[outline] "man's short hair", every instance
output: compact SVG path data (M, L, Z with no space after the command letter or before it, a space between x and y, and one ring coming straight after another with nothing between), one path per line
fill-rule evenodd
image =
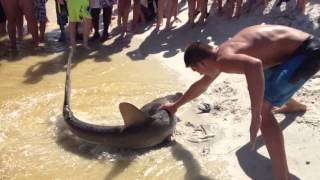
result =
M192 66L201 61L204 59L211 57L213 55L212 52L213 47L209 45L199 42L194 42L187 46L184 56L184 60L186 67L188 67Z

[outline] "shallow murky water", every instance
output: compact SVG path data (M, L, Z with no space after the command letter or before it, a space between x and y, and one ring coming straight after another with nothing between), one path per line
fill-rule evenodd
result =
M18 43L19 54L13 55L7 51L8 41L2 39L0 59L0 179L7 179L209 179L204 174L221 179L216 175L221 175L224 166L217 165L215 161L202 162L201 158L196 160L193 154L178 142L152 149L135 151L114 149L100 145L92 145L79 140L69 132L63 122L62 113L62 106L64 95L65 65L68 55L68 50L66 46L55 41L58 32L55 22L55 14L53 1L48 1L48 10L50 21L48 25L48 44L35 48L30 45L30 34ZM116 37L105 44L94 46L92 51L88 51L78 48L73 59L72 70L72 89L71 106L76 116L92 123L114 125L123 123L118 108L118 104L124 101L132 103L139 107L158 97L173 93L184 87L178 82L177 74L169 70L156 59L149 57L141 61L130 59L129 51L140 45L130 40L122 40Z
M5 56L1 61L0 78L0 117L1 121L0 128L0 147L1 179L46 179L50 178L59 179L83 179L87 178L94 179L110 179L114 177L121 179L129 177L135 179L154 177L161 177L171 171L175 172L169 176L183 176L183 166L173 159L169 148L164 147L155 151L142 152L113 150L106 147L87 144L78 140L64 130L63 120L61 115L64 90L65 69L64 62L67 57L66 53L55 53L41 56L26 56L16 61L8 61ZM71 103L75 113L78 117L89 120L95 123L108 124L122 124L121 117L117 107L120 102L125 101L130 102L140 107L152 99L170 93L174 93L177 86L173 73L168 71L157 60L142 61L136 62L118 54L105 61L98 62L91 58L80 53L75 56L72 72L72 94ZM76 61L82 57L83 61Z
M66 47L51 40L57 35L54 30L49 31L49 41L47 45L36 48L30 47L30 37L25 37L25 41L18 42L19 54L13 56L2 48L0 64L0 165L0 179L113 179L140 179L159 178L169 173L170 177L184 176L183 166L171 156L171 148L163 147L153 151L128 151L111 149L107 147L87 144L74 137L65 128L62 117L62 107L64 91L65 69L64 65L68 54ZM73 62L72 75L72 93L71 104L76 115L80 118L90 120L91 122L110 125L115 124L122 124L121 116L118 110L118 104L123 101L130 102L140 107L149 101L160 96L175 92L178 83L174 80L176 75L164 68L159 61L150 59L143 61L131 61L125 53L115 53L122 48L110 48L102 46L90 52L84 51L80 47L76 52ZM53 26L55 22L51 22L48 26ZM49 7L55 7L50 2Z

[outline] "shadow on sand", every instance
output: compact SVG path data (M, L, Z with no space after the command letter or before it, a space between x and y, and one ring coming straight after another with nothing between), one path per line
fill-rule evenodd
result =
M247 175L249 177L254 180L271 180L272 178L272 171L271 160L251 150L251 144L247 143L238 150L236 151L236 155L240 165L243 170ZM282 130L283 130L287 127L294 121L297 116L300 116L304 114L300 113L295 113L293 114L287 114L284 120L281 121L279 125ZM261 135L257 137L256 143L256 147L257 149L261 148L264 145L263 138ZM299 180L299 178L292 174L290 174L292 180Z
M57 126L61 129L58 131L56 131L57 137L56 143L64 150L80 156L87 159L95 161L95 160L99 161L103 163L111 157L112 161L112 167L104 179L106 180L110 180L115 178L123 172L130 166L137 157L147 153L150 151L157 150L161 148L170 148L173 157L178 161L182 161L185 168L186 169L185 180L209 180L213 179L201 174L201 167L197 160L193 157L192 153L181 144L175 141L165 142L154 147L150 148L134 150L126 149L113 148L101 145L90 144L65 131L67 127L66 128L64 124L62 127L59 121L63 121L63 119L58 119Z

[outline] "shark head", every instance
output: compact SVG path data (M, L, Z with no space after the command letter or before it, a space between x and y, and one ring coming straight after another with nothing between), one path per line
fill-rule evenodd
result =
M150 102L145 105L140 109L139 109L135 106L132 104L125 102L120 103L119 105L119 109L121 114L124 121L124 126L125 128L135 124L144 123L147 119L155 114L159 111L159 108L162 104L170 102L174 102L179 99L182 95L180 92L172 95L167 95L167 96L156 99L151 102Z

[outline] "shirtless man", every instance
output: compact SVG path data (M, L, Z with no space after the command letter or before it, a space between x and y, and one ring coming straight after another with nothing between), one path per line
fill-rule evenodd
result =
M1 3L3 7L5 13L7 17L8 23L8 32L11 43L11 46L14 51L16 48L16 37L17 15L20 9L25 16L28 24L28 29L32 35L33 41L33 42L36 46L38 43L38 29L37 24L34 7L34 3L33 0L1 0Z
M257 25L243 29L232 38L221 44L218 48L214 48L205 44L199 42L193 43L186 49L184 59L186 66L203 75L201 79L192 84L182 97L174 103L161 105L163 109L167 109L171 114L175 113L179 107L197 97L207 89L210 84L214 81L221 72L230 73L245 74L251 101L251 112L250 141L254 149L257 134L260 129L265 141L272 163L274 179L279 180L285 180L289 179L289 174L284 145L283 135L277 121L272 113L273 107L281 107L277 112L288 112L305 111L307 107L289 98L313 75L320 69L320 41L316 39L311 35L302 31L288 27L277 25Z

